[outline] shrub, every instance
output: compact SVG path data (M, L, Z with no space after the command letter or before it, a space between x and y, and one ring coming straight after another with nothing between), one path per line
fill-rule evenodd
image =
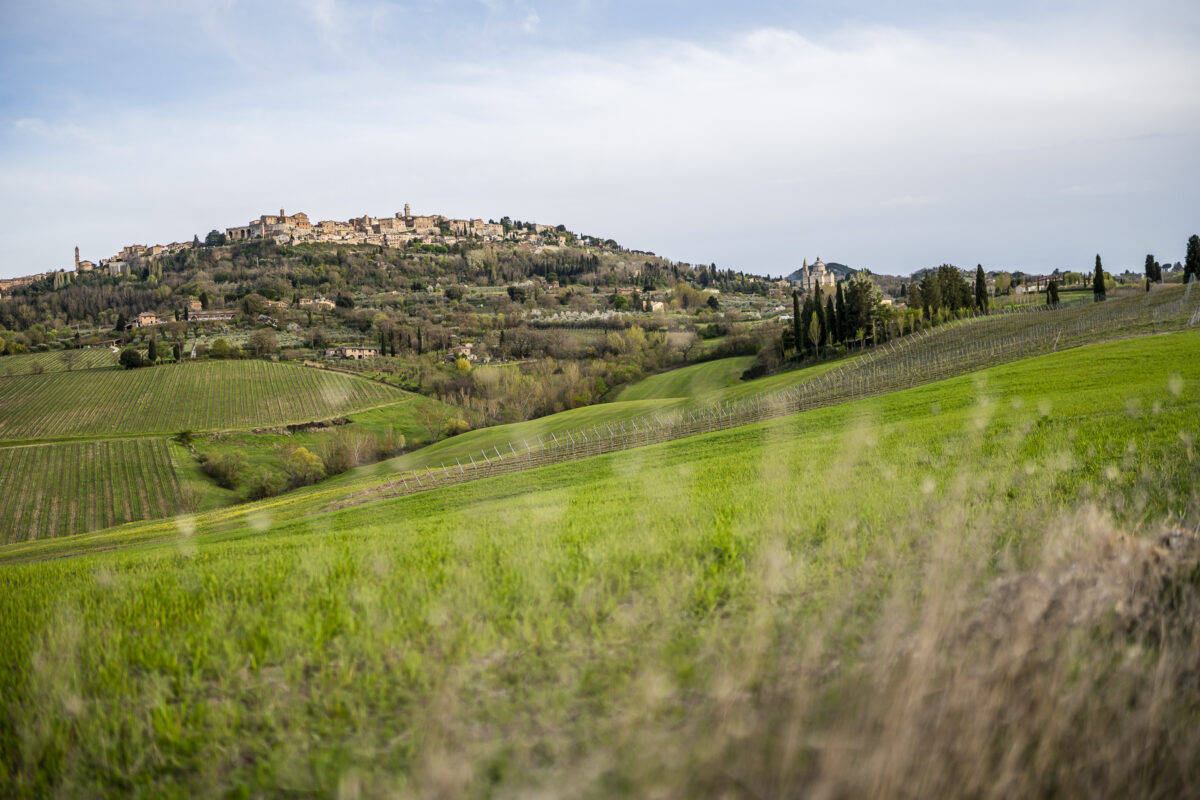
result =
M246 495L248 500L255 500L278 495L287 489L287 483L281 475L265 468L260 468L252 473L246 482Z
M290 477L293 486L301 486L313 484L325 476L325 469L321 458L304 447L300 446L291 451L285 459L284 466Z
M218 338L212 344L208 352L210 357L216 359L222 359L229 358L231 354L231 348L229 342L224 338Z
M120 353L119 362L125 369L133 369L143 366L143 360L139 351L133 347L127 347Z
M219 486L229 489L236 488L248 466L248 461L243 452L234 451L229 453L204 456L202 467L203 471L215 480Z
M471 430L471 425L465 420L460 417L456 417L447 421L444 430L445 436L455 436L467 432Z

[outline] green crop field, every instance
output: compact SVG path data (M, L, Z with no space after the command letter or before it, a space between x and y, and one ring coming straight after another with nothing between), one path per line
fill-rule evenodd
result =
M845 757L866 776L880 765L861 757L863 741L840 738L839 720L885 706L935 732L920 703L940 690L876 692L872 659L902 665L952 644L907 635L937 610L931 601L975 598L994 579L1041 563L1043 545L1069 556L1121 529L1158 532L1161 519L1195 516L1200 478L1200 330L1077 348L924 386L752 425L318 515L338 488L319 487L271 501L80 537L0 547L0 750L0 794L483 796L783 796L818 789L810 777ZM1138 728L1169 778L1190 763L1176 743L1192 741L1196 709L1190 695L1095 691L1108 676L1130 674L1159 685L1163 658L1119 643L1120 660L1083 661L1100 639L1083 628L1060 636L1065 659L1036 665L1099 705L1096 715L1036 726L994 744L998 765L1013 748L1049 748L1064 758L1054 788L1087 786L1072 757L1101 770L1114 759L1085 745L1122 727L1132 708L1174 706L1179 716L1159 715L1166 730ZM1025 692L1040 684L1015 672Z
M34 374L39 370L43 372L61 372L109 367L116 367L118 355L107 348L100 347L88 349L32 353L0 357L0 375L5 377L21 375Z
M0 448L0 475L4 476L5 491L0 494L0 541L6 543L67 535L142 519L167 517L178 510L180 487L165 440L132 439L126 440L94 441Z
M738 385L742 373L755 361L752 356L720 359L684 367L648 377L623 389L616 399L622 401L664 398L689 398L704 393Z
M30 440L92 436L170 433L183 429L202 430L275 426L324 419L351 411L401 401L409 395L390 387L348 375L262 361L188 363L135 370L102 370L22 376L0 379L0 440Z

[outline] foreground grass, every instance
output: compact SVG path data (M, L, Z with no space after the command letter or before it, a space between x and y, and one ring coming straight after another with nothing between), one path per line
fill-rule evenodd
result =
M820 787L839 795L893 789L919 754L892 747L873 730L919 740L891 695L910 698L909 714L937 728L937 709L914 700L937 693L936 683L894 683L897 659L930 675L950 666L924 657L915 644L946 644L970 604L995 577L1041 567L1047 540L1061 553L1081 552L1117 527L1157 532L1161 520L1194 514L1200 410L1200 334L1191 332L1085 348L795 417L312 517L328 501L328 489L242 508L59 542L0 548L0 746L4 795L122 793L215 796L227 793L503 794L776 796ZM1157 694L1098 696L1078 707L1089 747L1136 717L1142 737L1162 747L1160 770L1136 772L1126 785L1185 789L1198 702L1168 680ZM1032 725L1025 739L967 741L984 751L944 760L965 775L997 761L1055 781L1008 788L1087 793L1076 771L1037 760L1086 756L1071 739L1029 740L1050 727ZM1102 686L1125 647L1099 613L1092 627L1046 638L1071 641L1062 675L1082 688ZM1137 639L1140 654L1121 667L1151 675L1188 641ZM1068 694L1053 685L1028 702L1049 705ZM896 758L892 768L853 755L878 752ZM970 785L928 780L914 786L968 790ZM996 692L1034 687L997 678ZM980 659L978 649L945 650Z

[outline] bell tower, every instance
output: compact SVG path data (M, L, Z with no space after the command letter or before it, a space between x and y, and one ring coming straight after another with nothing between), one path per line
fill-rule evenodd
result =
M404 217L407 218L411 217L410 206L408 203L405 203L404 208Z

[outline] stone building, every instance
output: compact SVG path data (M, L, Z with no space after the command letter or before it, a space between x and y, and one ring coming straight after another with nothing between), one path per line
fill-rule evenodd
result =
M326 350L326 357L331 358L359 359L370 358L375 358L379 356L378 348L367 346L346 346L340 347L330 348Z
M803 293L814 293L819 286L824 294L828 295L832 290L836 290L836 277L834 273L827 270L826 266L819 257L810 269L806 259L803 264L799 285Z
M313 229L308 217L303 211L290 216L286 215L284 209L280 209L279 215L261 215L259 219L251 221L248 225L230 228L226 228L226 236L231 241L241 241L269 236L289 235L298 232L306 233Z

